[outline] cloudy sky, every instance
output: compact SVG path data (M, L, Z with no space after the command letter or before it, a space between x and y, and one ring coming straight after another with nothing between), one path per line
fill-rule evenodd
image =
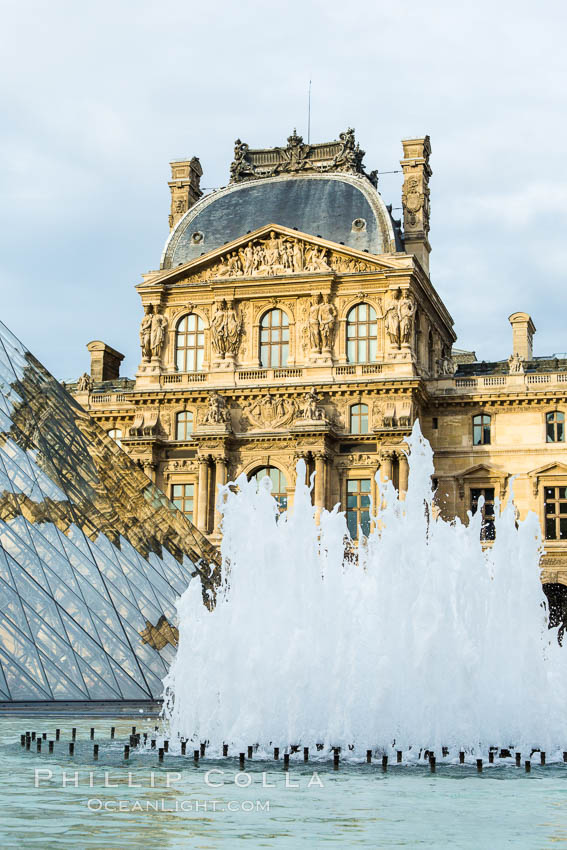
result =
M432 279L454 318L459 347L474 348L480 360L504 358L510 353L511 331L506 317L515 310L529 311L536 325L535 354L542 355L567 350L565 281L567 266L566 4L552 0L457 3L452 0L344 3L336 0L199 2L193 0L65 2L58 0L3 0L0 60L1 121L0 208L1 317L58 378L71 380L88 368L87 341L102 339L126 354L123 373L133 376L139 359L138 332L141 310L134 288L142 272L157 268L167 232L169 159L198 154L204 168L204 187L225 186L236 136L255 146L281 145L294 126L306 136L308 78L312 78L312 141L333 139L347 126L354 126L370 169L399 169L401 138L429 133L432 141ZM400 207L400 174L382 176L380 189L386 201Z

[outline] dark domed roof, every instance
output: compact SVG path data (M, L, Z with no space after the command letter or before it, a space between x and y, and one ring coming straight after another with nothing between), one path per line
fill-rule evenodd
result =
M269 223L279 224L359 250L379 254L400 250L390 214L378 192L365 176L327 173L278 176L230 185L203 198L182 217L168 238L162 259L162 268L172 268L193 260Z

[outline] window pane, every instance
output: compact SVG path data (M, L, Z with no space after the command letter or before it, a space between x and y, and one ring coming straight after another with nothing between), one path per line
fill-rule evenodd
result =
M349 362L356 362L356 341L349 341L347 347L347 357Z
M561 517L559 521L560 529L560 539L564 540L567 539L567 517Z
M347 511L347 525L350 536L354 539L357 537L357 516L356 512L352 511Z
M546 500L548 499L552 499L554 496L554 488L550 487L546 487L545 490L545 496Z
M360 522L362 534L365 536L368 536L370 532L370 516L369 512L365 511L361 515L361 522Z
M357 508L357 504L358 496L355 494L351 495L347 495L347 508Z
M547 517L545 526L546 528L546 534L545 532L546 539L556 539L555 526L555 521L553 518Z
M368 433L368 414L366 413L361 416L360 423L360 433L364 434Z
M558 422L557 425L557 441L560 442L564 442L564 423L562 422Z
M355 492L357 489L357 483L359 483L355 480L348 480L347 483L347 491L350 492Z
M559 487L558 489L557 487L558 493L558 498L563 499L567 499L567 487Z
M360 482L360 488L361 492L370 492L371 488L371 479L362 479Z

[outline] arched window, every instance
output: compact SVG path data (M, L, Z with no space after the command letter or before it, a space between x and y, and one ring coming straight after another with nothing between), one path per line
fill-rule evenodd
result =
M364 434L368 433L368 406L365 404L356 404L351 406L350 411L350 432L356 434Z
M121 440L122 436L122 433L121 429L112 429L108 431L108 436L111 437L120 447L122 444Z
M260 338L260 358L261 366L265 368L278 368L287 366L289 350L289 320L287 314L279 309L273 309L264 315L261 321Z
M177 414L176 419L176 440L182 441L190 439L193 429L193 412L185 410Z
M347 318L347 357L349 362L354 363L370 362L376 360L377 342L377 320L376 313L373 307L364 302L353 307L349 312Z
M198 371L202 369L204 353L204 333L203 320L197 315L192 313L181 318L177 325L175 343L176 367L178 371L187 372Z
M473 416L473 445L487 445L491 443L491 417L486 414L481 414Z
M565 418L563 413L558 411L553 411L546 414L546 442L550 443L560 442L564 442L565 438L565 430L564 428Z
M256 478L258 482L267 476L272 484L271 494L276 499L280 512L282 512L287 509L287 483L284 473L275 467L270 466L261 468L251 475Z

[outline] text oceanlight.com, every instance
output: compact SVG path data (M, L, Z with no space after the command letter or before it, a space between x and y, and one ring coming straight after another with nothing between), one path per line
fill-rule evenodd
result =
M270 800L245 800L241 801L235 800L203 800L187 799L175 800L162 798L155 800L104 800L97 798L89 798L87 802L87 808L94 812L146 812L167 813L190 812L201 813L234 812L240 811L247 812L268 812L270 808Z

